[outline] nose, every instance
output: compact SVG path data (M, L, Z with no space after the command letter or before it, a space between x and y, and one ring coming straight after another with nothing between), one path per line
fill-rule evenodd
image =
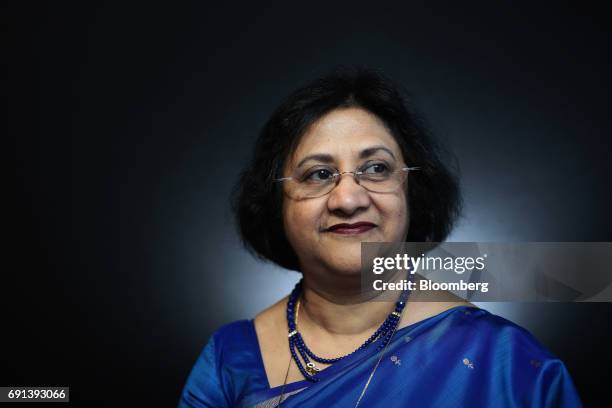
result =
M329 194L327 205L330 212L336 212L340 211L348 215L352 214L358 210L363 208L367 208L370 204L370 196L365 188L358 184L354 174L348 172L340 174L338 183Z

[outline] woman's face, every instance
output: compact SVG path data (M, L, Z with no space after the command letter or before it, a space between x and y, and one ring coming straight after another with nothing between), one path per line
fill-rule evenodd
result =
M361 241L378 242L403 241L409 227L409 217L404 184L391 193L373 193L358 185L352 174L344 174L333 190L325 196L298 200L285 196L283 207L284 226L288 239L299 259L303 270L311 266L343 274L359 273L361 264ZM395 140L378 117L361 108L345 108L332 111L315 122L302 137L297 148L289 158L284 170L284 177L299 174L317 165L331 166L340 172L353 171L366 163L386 162L397 168L404 164L402 154ZM360 228L328 229L340 223L352 224L364 221L373 225ZM308 158L314 155L327 155L329 162L320 157Z

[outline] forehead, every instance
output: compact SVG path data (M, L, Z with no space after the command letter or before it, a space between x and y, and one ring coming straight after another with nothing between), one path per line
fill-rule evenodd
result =
M333 110L311 125L302 137L290 160L291 165L295 166L303 158L311 154L323 153L332 155L339 161L356 159L361 151L372 146L383 146L391 150L398 160L403 160L399 146L382 121L375 115L363 109L352 107Z

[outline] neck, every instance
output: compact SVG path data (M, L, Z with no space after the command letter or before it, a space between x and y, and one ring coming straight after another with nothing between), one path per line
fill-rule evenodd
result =
M383 300L376 300L382 293L364 295L360 290L360 276L343 277L334 282L330 282L328 277L324 283L307 275L304 278L300 309L300 326L313 325L332 335L357 335L375 330L386 318L392 312L399 293L395 296L385 296Z

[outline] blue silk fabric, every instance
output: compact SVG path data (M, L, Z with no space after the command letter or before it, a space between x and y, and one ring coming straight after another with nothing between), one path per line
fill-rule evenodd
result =
M505 319L481 309L467 306L459 306L398 330L389 344L359 405L363 407L578 407L582 404L565 365L541 345L528 331ZM253 320L242 320L225 325L214 333L197 360L187 380L178 407L277 407L281 395L282 385L270 389L259 348ZM314 383L304 380L289 384L284 387L281 407L354 407L382 352L377 349L376 342L319 372L320 382Z

